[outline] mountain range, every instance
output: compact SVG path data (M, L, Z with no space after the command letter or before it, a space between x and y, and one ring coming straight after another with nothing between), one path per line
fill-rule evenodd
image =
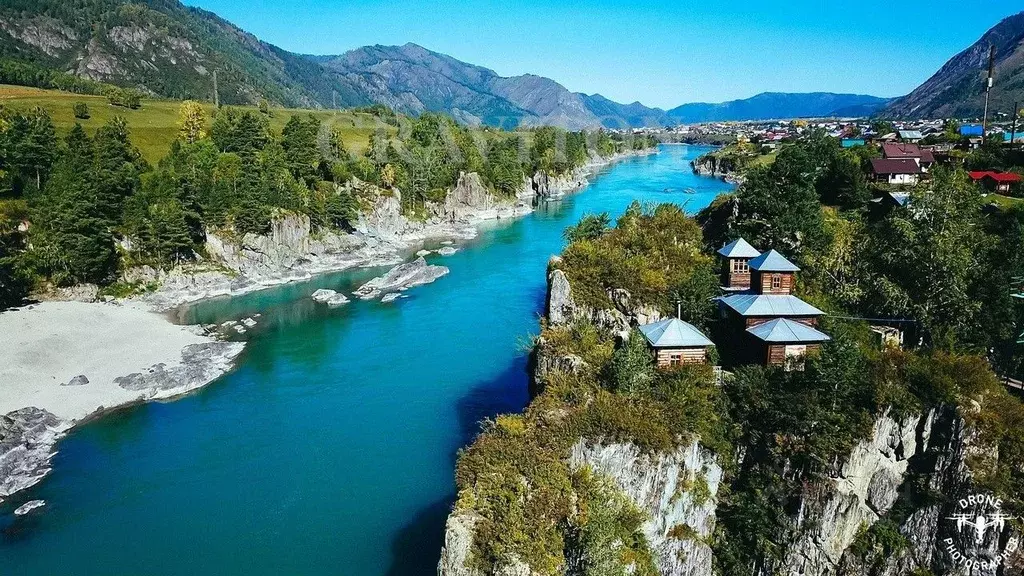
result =
M710 103L697 103L685 104L668 111L669 116L680 123L739 120L761 120L808 117L832 117L869 116L885 107L892 100L873 96L850 94L818 93L762 93L751 98L714 104Z
M530 74L508 77L416 45L362 47L340 55L316 56L292 53L261 40L208 11L183 5L175 0L6 0L0 6L0 81L4 80L5 64L59 71L98 81L139 88L155 96L212 100L215 71L220 101L227 104L254 104L263 99L288 107L351 107L382 103L400 112L415 115L429 111L449 113L463 123L511 127L523 125L556 125L573 129L596 127L621 128L715 121L835 116L867 116L878 112L900 118L976 109L974 85L979 69L978 58L989 42L999 43L999 71L1007 81L996 86L1000 103L1023 89L1021 42L1024 14L1009 18L987 34L979 43L953 60L922 87L898 101L863 95L822 93L763 93L751 98L715 104L703 103L685 104L667 111L637 103L621 104L600 95L572 92L554 80Z
M898 99L883 111L884 116L896 118L972 118L982 116L984 107L984 92L988 66L989 46L995 47L995 77L990 106L993 111L1008 113L1012 112L1015 101L1024 100L1024 11L1005 19L986 32L977 42L951 59L937 72L919 87L903 98Z

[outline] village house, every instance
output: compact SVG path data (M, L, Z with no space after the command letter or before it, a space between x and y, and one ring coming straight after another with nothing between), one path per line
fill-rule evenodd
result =
M688 364L702 364L707 363L708 349L715 344L695 326L676 318L672 318L639 327L640 332L644 335L650 348L654 352L658 367L672 367Z
M742 346L733 357L740 363L756 363L771 366L783 366L789 369L802 369L802 359L831 338L817 329L819 319L825 314L815 307L792 295L796 274L800 269L774 249L748 261L750 289L744 292L728 294L718 299L721 313L728 332L736 337L730 339Z
M921 141L925 137L920 131L914 130L899 130L898 132L900 140L905 143L910 143L915 144Z
M883 158L888 159L909 159L913 160L926 172L935 163L935 159L931 150L925 149L916 144L904 143L884 143L882 147Z
M891 190L885 192L879 197L870 201L879 206L886 211L898 207L905 207L909 205L911 200L911 194L908 192L902 192Z
M1006 194L1010 192L1012 186L1021 182L1023 177L1015 173L990 171L973 171L969 173L972 180L979 183L986 189L991 192L1002 194Z
M871 162L873 178L875 182L883 182L894 185L914 185L918 183L924 170L918 162L909 158L902 159L874 158Z

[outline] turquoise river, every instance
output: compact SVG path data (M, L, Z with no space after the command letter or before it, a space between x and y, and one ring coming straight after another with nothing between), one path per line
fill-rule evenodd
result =
M731 185L693 176L687 163L707 149L689 146L663 146L659 154L618 162L595 175L589 188L518 220L488 225L453 256L427 258L450 267L451 274L393 303L355 302L333 311L314 304L307 296L321 286L350 291L382 269L347 271L239 297L205 301L180 312L183 321L209 323L263 313L235 370L197 393L170 403L154 403L121 410L80 427L61 442L49 478L0 508L0 575L338 575L371 576L436 574L445 518L455 495L453 472L458 449L472 441L482 419L523 409L527 402L526 345L537 330L545 299L547 261L563 247L562 231L586 213L608 212L617 217L631 202L677 202L694 213ZM48 502L42 512L14 520L11 506L31 498Z

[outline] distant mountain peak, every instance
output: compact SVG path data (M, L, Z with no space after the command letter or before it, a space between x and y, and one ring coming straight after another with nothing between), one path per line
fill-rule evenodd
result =
M411 42L397 46L379 44L351 50L341 55L317 56L295 54L264 42L210 12L184 6L176 0L90 0L90 19L83 19L75 4L56 0L16 1L17 9L0 2L0 58L72 73L95 80L136 87L160 96L209 100L213 91L212 73L217 70L220 101L227 104L254 104L264 98L278 104L294 107L348 107L382 103L400 112L412 114L434 111L452 114L461 122L508 126L553 124L572 129L601 127L620 128L670 125L680 120L735 119L750 116L809 115L829 106L818 102L825 97L774 94L752 98L768 98L771 103L744 107L743 102L687 105L668 112L635 101L624 105L597 93L590 95L571 91L554 80L531 73L505 78L488 68L471 64ZM872 97L836 98L835 107L873 102ZM705 110L696 116L681 112L696 109ZM124 11L126 3L138 9Z
M1003 19L990 29L976 42L949 60L932 76L908 95L897 100L880 114L887 117L900 118L973 118L982 116L984 104L984 89L988 63L989 46L995 47L996 53L995 81L991 94L991 110L1011 113L1014 101L1024 99L1024 11Z

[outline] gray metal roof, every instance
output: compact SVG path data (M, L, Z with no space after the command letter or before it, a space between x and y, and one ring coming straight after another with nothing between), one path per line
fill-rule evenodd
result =
M794 296L790 295L735 294L721 297L718 300L741 315L757 317L769 316L782 317L789 316L794 317L819 316L824 315L824 312Z
M763 341L773 343L819 343L831 340L829 336L807 325L786 319L780 318L747 329L747 332Z
M888 193L892 200L901 206L906 206L910 202L911 196L908 192L890 192Z
M740 238L728 244L717 252L725 258L756 258L762 254L752 246L744 238Z
M801 269L779 253L773 249L751 260L749 264L750 268L756 270L763 272L796 272Z
M652 347L659 348L698 347L712 346L713 342L694 326L688 323L674 318L638 327Z

